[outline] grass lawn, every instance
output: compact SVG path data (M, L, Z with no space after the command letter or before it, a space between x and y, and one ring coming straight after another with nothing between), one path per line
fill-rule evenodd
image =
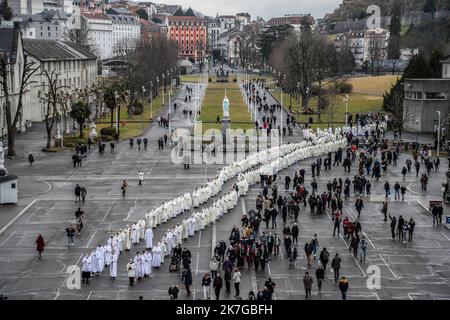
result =
M162 95L160 95L153 100L153 112L151 112L151 104L147 102L144 106L144 112L140 115L133 115L133 119L128 119L127 109L125 106L121 106L120 111L120 120L131 121L144 121L135 123L128 122L124 126L120 125L120 139L125 140L134 137L140 136L148 125L151 118L151 114L153 113L153 119L156 119L159 113L163 109L162 100ZM100 118L99 122L106 122L96 124L98 136L100 136L100 130L106 127L110 127L110 115L106 115L105 117ZM116 116L116 112L114 109L113 116L113 121L114 119L113 127L115 127ZM85 137L88 137L90 130L84 130ZM168 98L168 91L165 94L165 102Z
M367 112L383 112L382 106L383 98L379 96L355 93L351 93L349 96L348 112L353 114ZM321 123L318 123L318 117L316 114L312 115L296 115L297 121L304 123L309 121L309 117L313 117L313 127L328 128L329 110L322 111L321 119ZM335 101L334 117L333 118L334 122L345 122L345 105L343 101L345 95L338 95ZM310 100L310 108L317 111L317 104L318 98L313 96ZM284 94L283 98L283 102L286 107L289 107L290 101L288 94ZM296 100L293 96L292 101L292 111L298 111ZM280 100L280 91L272 92L277 100Z
M386 76L362 77L350 78L348 82L353 85L353 93L367 94L372 95L378 96L382 96L385 92L390 90L392 84L396 82L399 75L384 75Z
M226 88L227 90L227 96L230 102L230 110L231 128L235 129L239 128L246 129L254 127L251 116L243 99L237 83L230 82L228 83L209 83L204 99L200 117L199 120L202 121L202 126L203 132L209 129L213 128L221 130L222 128L222 124L216 124L216 119L218 114L222 120L222 103ZM244 123L238 123L240 122L246 122Z

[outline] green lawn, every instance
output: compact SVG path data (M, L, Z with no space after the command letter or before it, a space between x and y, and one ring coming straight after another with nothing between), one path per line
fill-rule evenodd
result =
M353 114L367 112L383 112L382 106L383 98L379 96L368 95L364 94L352 93L349 96L348 112ZM309 121L310 116L313 118L314 128L317 127L324 128L328 127L328 120L331 119L330 112L331 114L331 109L322 111L321 122L318 121L318 114L310 115L296 115L297 121L304 123ZM345 122L345 104L343 101L345 95L338 95L335 100L335 104L333 120L335 122ZM318 97L311 97L309 106L315 111L317 110L317 105ZM288 108L290 104L290 100L289 95L283 93L283 104ZM293 96L292 101L292 110L297 112L297 101ZM280 101L280 90L272 91L276 99ZM298 104L301 108L301 103Z
M230 110L231 128L236 129L238 128L247 129L254 127L251 116L243 99L237 83L209 83L204 99L200 117L199 120L202 121L202 126L203 132L209 129L213 128L221 130L223 125L215 123L218 115L219 115L222 120L222 103L226 88L227 96L230 102Z

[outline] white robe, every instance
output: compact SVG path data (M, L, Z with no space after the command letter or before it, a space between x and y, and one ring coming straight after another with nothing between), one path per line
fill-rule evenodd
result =
M110 273L110 277L114 278L117 277L117 268L118 256L119 256L117 252L114 252L111 256Z
M153 246L153 231L151 227L148 227L146 231L145 230L145 235L146 249L151 249Z
M144 275L151 275L152 269L151 271L152 263L152 256L150 252L147 252L143 255L144 259Z
M139 243L139 226L137 224L133 224L131 231L131 241L134 245L135 244Z
M161 250L160 243L159 243L153 247L152 252L153 250L153 255L152 266L155 267L159 268L161 265Z
M82 272L92 272L92 261L90 256L86 256L88 257L84 257L82 261L83 265L82 266Z
M136 268L135 271L136 277L140 278L142 277L141 273L142 274L141 261L142 256L140 255L136 255L133 260Z
M108 266L111 264L112 254L112 248L110 244L108 244L104 246L104 253L105 261L105 265Z
M124 230L124 247L126 250L130 250L131 248L131 239L130 235L131 231L129 227Z

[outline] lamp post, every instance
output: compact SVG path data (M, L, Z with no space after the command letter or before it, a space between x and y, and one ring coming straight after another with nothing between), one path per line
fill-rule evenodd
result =
M346 111L345 112L345 127L349 126L348 125L348 107L349 97L347 93L345 97L343 100L345 104Z
M419 123L420 123L418 119L416 119L416 128L417 126L416 131L417 129L416 134L416 146L418 142L419 125Z
M152 121L153 119L153 83L154 82L150 81L150 101L151 113L150 117Z
M143 91L142 100L142 107L144 111L145 99L145 93L146 91L145 86L142 86L142 93ZM144 130L144 117L142 117L142 130Z
M162 95L162 103L164 106L165 102L165 97L164 99L165 91L165 75L163 72L162 77L163 86Z
M119 96L117 91L114 92L115 96L116 112L116 129L117 141L119 138L119 113L118 102Z
M297 85L297 110L300 111L300 107L299 103L300 97L300 82L298 82Z
M309 110L309 97L310 89L308 85L306 88L306 112L307 116L309 112L308 108Z
M441 131L440 127L441 117L441 113L440 111L436 111L436 112L438 115L438 135L437 140L438 138L437 149L437 157L439 157L440 147L440 136L441 132L439 131Z

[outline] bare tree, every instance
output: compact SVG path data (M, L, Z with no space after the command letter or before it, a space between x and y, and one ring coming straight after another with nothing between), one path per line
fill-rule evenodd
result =
M43 86L47 90L44 92L38 91L38 98L44 102L47 106L45 116L45 120L47 136L47 140L46 147L47 149L51 148L51 140L54 127L58 117L58 110L57 105L64 105L64 95L62 90L70 87L58 85L58 74L54 71L43 70L41 74L46 80Z
M0 52L0 84L5 96L5 114L8 136L8 156L12 157L16 155L15 148L15 138L17 131L17 125L22 116L23 104L23 96L27 91L30 84L35 81L31 81L31 77L37 72L39 68L34 61L28 59L26 55L24 55L23 69L21 70L20 81L20 85L18 95L18 104L14 111L14 109L11 103L9 81L8 73L13 72L10 70L11 66L9 56Z
M376 75L379 75L386 57L387 53L387 49L385 43L385 39L381 37L370 37L368 44L368 55L370 68L372 73L376 73Z
M87 25L87 23L82 17L80 24L80 28L69 28L63 36L63 39L67 41L72 42L83 47L87 49L91 49L92 40L89 34L89 29Z

